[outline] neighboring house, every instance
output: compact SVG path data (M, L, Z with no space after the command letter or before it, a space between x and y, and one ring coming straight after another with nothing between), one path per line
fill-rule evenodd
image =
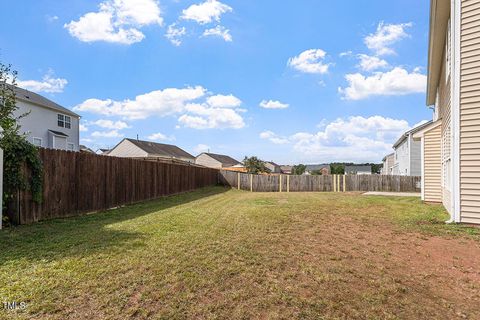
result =
M95 154L95 152L91 149L87 147L84 145L80 145L79 150L81 152Z
M270 170L270 173L281 173L281 169L280 165L277 164L272 161L268 161L270 162L264 162L265 167L269 170Z
M394 151L394 165L392 171L394 175L415 176L421 176L421 142L413 140L413 135L417 132L428 126L431 122L431 121L424 124L418 126L404 133L397 141L393 146Z
M424 167L422 195L425 201L441 201L450 214L451 222L480 224L480 53L480 0L457 0L449 1L431 0L428 62L427 105L434 106L433 123L415 136L423 144L422 161Z
M161 160L161 159L170 160L177 160L190 163L195 163L195 157L185 151L174 145L164 144L147 141L125 138L108 152L108 156L131 158L156 159Z
M36 93L27 90L12 86L15 92L17 105L18 109L15 112L15 116L19 116L28 113L28 115L18 120L20 127L20 132L26 134L28 141L37 146L46 148L67 150L74 151L79 151L79 121L81 116Z
M97 154L104 155L108 155L110 151L110 149L103 148L99 148L101 149L98 149Z
M293 167L288 165L283 165L281 166L280 167L281 173L289 175L292 173Z
M320 165L306 165L305 175L310 175L316 172L320 172L322 176L323 175L329 175L330 173L330 165L328 164L324 164Z
M383 165L381 174L386 175L392 175L393 173L393 168L395 164L395 153L392 153L386 156L382 159Z
M348 175L371 175L372 173L372 168L369 164L368 166L364 165L355 165L351 166L345 166L345 174Z
M229 156L225 155L210 153L202 153L195 158L195 164L201 165L207 167L219 169L225 168L229 168L240 165L242 164Z

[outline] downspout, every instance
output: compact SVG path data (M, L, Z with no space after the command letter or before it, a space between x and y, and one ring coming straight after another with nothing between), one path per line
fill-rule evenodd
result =
M450 219L447 223L461 223L460 208L460 123L460 69L461 65L460 46L461 42L460 37L461 7L461 0L451 0L451 16L453 20L451 19L452 51L451 52L452 56L451 63L453 64L451 68L451 81L452 85L451 126L452 124L451 133L452 144L451 155L451 163L452 167L451 174L451 192L453 204L453 213Z

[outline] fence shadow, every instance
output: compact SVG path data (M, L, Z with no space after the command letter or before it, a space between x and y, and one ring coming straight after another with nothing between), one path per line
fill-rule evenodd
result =
M42 260L53 260L64 257L92 255L90 254L107 250L125 250L143 245L143 240L147 235L138 232L112 229L107 227L110 225L150 214L164 211L170 208L187 204L191 202L221 194L229 190L223 187L208 187L195 191L149 201L117 209L81 216L48 220L31 225L13 227L0 231L0 265L7 264L12 261L19 260L37 261Z

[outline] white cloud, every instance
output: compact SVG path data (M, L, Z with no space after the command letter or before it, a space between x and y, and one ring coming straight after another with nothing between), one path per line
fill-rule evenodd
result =
M212 107L206 104L191 104L187 105L187 113L180 116L178 120L183 126L195 129L208 129L221 128L219 129L228 128L239 129L245 126L244 120L237 109L231 109L229 105L225 108L219 107Z
M341 57L345 57L352 56L353 52L351 51L344 51L346 52L342 52L338 55Z
M278 136L278 135L271 131L265 131L260 133L260 138L266 140L268 140L275 144L287 144L290 142L288 138Z
M209 152L210 148L211 147L205 144L199 144L194 148L194 152L198 154L205 152Z
M119 138L125 136L121 133L117 131L119 130L113 130L109 131L96 131L91 134L92 137L99 138Z
M122 121L116 121L116 122L109 120L105 120L101 119L91 123L102 128L118 130L126 129L131 127L126 123Z
M186 36L186 28L184 27L177 27L176 23L172 23L174 24L169 25L165 36L172 44L176 46L180 46L182 42L181 39L185 34Z
M79 131L82 132L87 132L89 130L87 126L88 125L83 124L79 124Z
M175 139L175 137L173 136L168 136L162 133L155 133L148 136L148 139L154 141L174 141Z
M59 93L63 92L64 89L68 82L66 79L60 78L53 78L53 71L49 71L42 79L41 81L33 80L17 80L17 86L34 92Z
M242 101L236 97L232 95L215 95L207 98L206 102L212 107L217 108L230 108L228 107L234 108L239 107L242 103Z
M197 87L189 87L181 89L173 88L167 88L163 90L158 90L137 96L134 100L126 99L122 101L117 101L110 99L103 100L95 99L89 99L73 108L76 111L90 112L110 116L120 116L129 119L144 119L153 116L165 116L172 115L183 112L187 103L203 97L207 90L198 85Z
M262 100L260 104L260 107L267 109L285 109L289 107L289 104L281 103L280 101L268 100Z
M327 73L329 68L330 64L325 64L324 61L326 56L326 52L320 49L311 49L303 52L299 55L288 60L288 66L289 66L301 72L315 74L323 74Z
M228 42L232 42L233 40L231 33L230 35L230 30L225 28L225 27L218 25L214 28L206 29L203 34L204 37L211 36L219 37L224 39L224 41Z
M196 87L188 87L183 89L169 88L163 90L159 90L137 96L134 100L127 99L122 101L93 99L89 99L73 108L76 111L89 112L109 116L117 116L132 120L135 119L144 119L154 116L162 117L167 116L179 116L178 122L185 127L200 129L227 128L241 129L245 126L244 120L241 114L247 110L239 108L242 104L241 100L232 95L207 95L207 90L200 86Z
M383 59L380 58L375 56L371 56L364 54L359 54L358 57L360 61L359 66L362 70L367 71L371 71L386 67L388 66L388 62Z
M415 93L423 93L426 89L427 76L418 72L418 68L414 70L411 73L401 67L397 67L392 70L387 72L378 72L370 76L365 76L359 73L351 74L347 74L345 77L349 85L347 88L339 88L339 91L346 100L359 100L374 96L394 96L405 95Z
M160 8L156 0L108 0L100 3L98 12L90 12L80 17L78 21L72 21L64 26L69 32L73 36L84 42L104 41L108 42L124 44L131 44L142 41L145 36L139 29L144 26L153 24L162 25L163 21Z
M234 11L231 7L216 0L208 0L199 4L195 4L182 11L181 19L187 20L191 20L195 21L200 24L205 24L210 23L213 21L220 22L221 16L222 14Z
M293 144L293 149L304 162L330 162L334 161L357 162L378 161L386 154L391 152L394 141L410 127L407 121L388 118L380 116L372 116L367 118L358 116L345 119L341 118L327 124L318 131L314 133L304 132L299 132L290 136L287 140ZM283 138L270 131L266 131L260 135L263 139L267 139L275 143L272 139L278 138L282 142L287 143L286 138Z
M376 32L365 37L364 41L367 47L373 51L378 55L394 54L395 52L391 47L392 45L408 36L405 29L412 26L412 23L392 24L386 24L382 22L378 26Z

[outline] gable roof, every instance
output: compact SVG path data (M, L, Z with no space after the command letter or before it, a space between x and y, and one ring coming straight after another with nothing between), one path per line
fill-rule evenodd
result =
M386 159L394 156L394 153L391 153L387 155L382 159L382 162L386 161Z
M405 132L397 141L393 146L394 149L398 147L410 134L413 134L417 132L430 125L433 121L431 120L427 122L416 127Z
M326 164L321 164L319 165L306 165L306 171L318 171L323 169L324 168L330 169L330 165Z
M272 161L266 161L263 163L268 164L266 163L270 164L275 167L279 167L281 166Z
M178 147L174 145L164 144L154 142L125 138L122 142L126 140L132 143L147 153L151 157L159 157L180 158L184 158L195 159L195 157Z
M372 168L372 166L368 165L352 165L350 166L345 166L345 170L346 174L348 172L371 172Z
M212 153L201 153L207 155L212 158L219 162L223 165L230 166L234 166L240 164L240 162L227 155L216 154Z
M45 108L51 109L58 112L78 118L81 116L74 112L36 93L12 85L6 84L10 87L15 91L16 99L31 103Z

